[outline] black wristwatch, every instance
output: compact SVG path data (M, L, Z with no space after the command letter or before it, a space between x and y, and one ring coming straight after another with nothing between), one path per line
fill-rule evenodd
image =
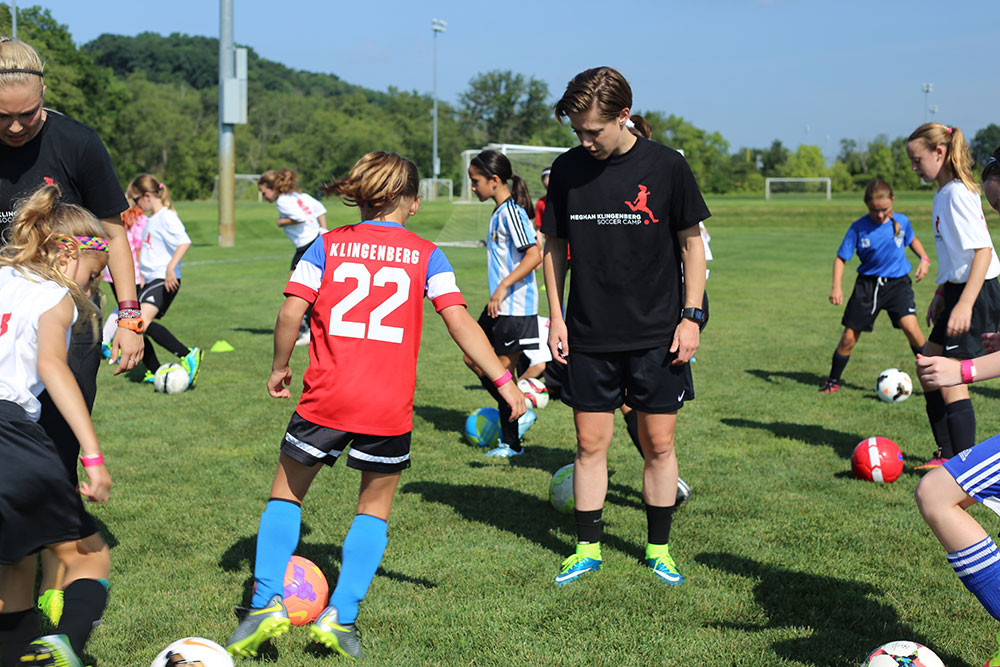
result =
M700 326L704 322L705 318L704 311L698 308L692 307L682 308L681 315L682 318L691 320Z

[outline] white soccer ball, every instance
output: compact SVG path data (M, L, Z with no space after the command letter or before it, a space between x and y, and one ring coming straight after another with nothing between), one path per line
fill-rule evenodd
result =
M896 368L891 368L885 370L879 374L876 385L876 392L880 400L891 403L904 401L911 395L913 386L910 376L906 373Z
M151 667L171 667L175 666L204 667L234 667L234 662L225 649L213 641L199 637L188 637L172 643L161 652L151 663Z
M860 667L944 667L944 663L932 650L918 643L906 640L890 642L876 649L866 658Z
M160 366L154 374L154 386L155 390L162 393L171 394L181 393L189 387L190 382L190 378L186 369L178 363L168 363Z
M549 401L548 391L543 381L536 378L527 378L519 381L517 385L524 394L529 406L533 408L543 408L547 406Z

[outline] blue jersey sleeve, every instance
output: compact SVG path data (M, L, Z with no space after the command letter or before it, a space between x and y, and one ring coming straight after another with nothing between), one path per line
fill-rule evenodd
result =
M428 280L435 275L443 273L454 273L453 269L443 251L436 246L428 262L427 276Z
M312 243L300 259L300 261L306 261L318 267L322 273L325 268L326 252L323 235L319 235Z
M853 256L857 246L858 239L858 235L854 225L852 225L847 232L837 252L837 256L845 262L849 261Z

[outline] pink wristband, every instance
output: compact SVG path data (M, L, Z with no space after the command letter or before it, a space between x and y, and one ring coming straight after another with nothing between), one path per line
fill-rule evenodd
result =
M974 382L977 374L976 368L973 360L971 359L961 360L961 372L962 382L965 384L970 384Z
M498 388L502 386L512 379L512 373L508 370L498 378L493 381L494 386Z
M923 262L930 263L930 261L929 257L924 257L920 259L920 262Z
M95 466L104 465L104 458L102 453L97 455L89 456L80 456L80 461L84 467L91 467Z

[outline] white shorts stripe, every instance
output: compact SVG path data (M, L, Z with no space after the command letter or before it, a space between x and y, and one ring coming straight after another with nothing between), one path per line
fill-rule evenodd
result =
M397 464L407 460L410 458L408 453L402 456L394 457L388 457L376 456L351 448L348 452L349 457L350 457L369 462L388 464Z
M328 456L339 457L343 450L332 450L328 453L320 450L298 439L286 431L284 438L285 442L299 449L313 457L319 459L323 459Z

